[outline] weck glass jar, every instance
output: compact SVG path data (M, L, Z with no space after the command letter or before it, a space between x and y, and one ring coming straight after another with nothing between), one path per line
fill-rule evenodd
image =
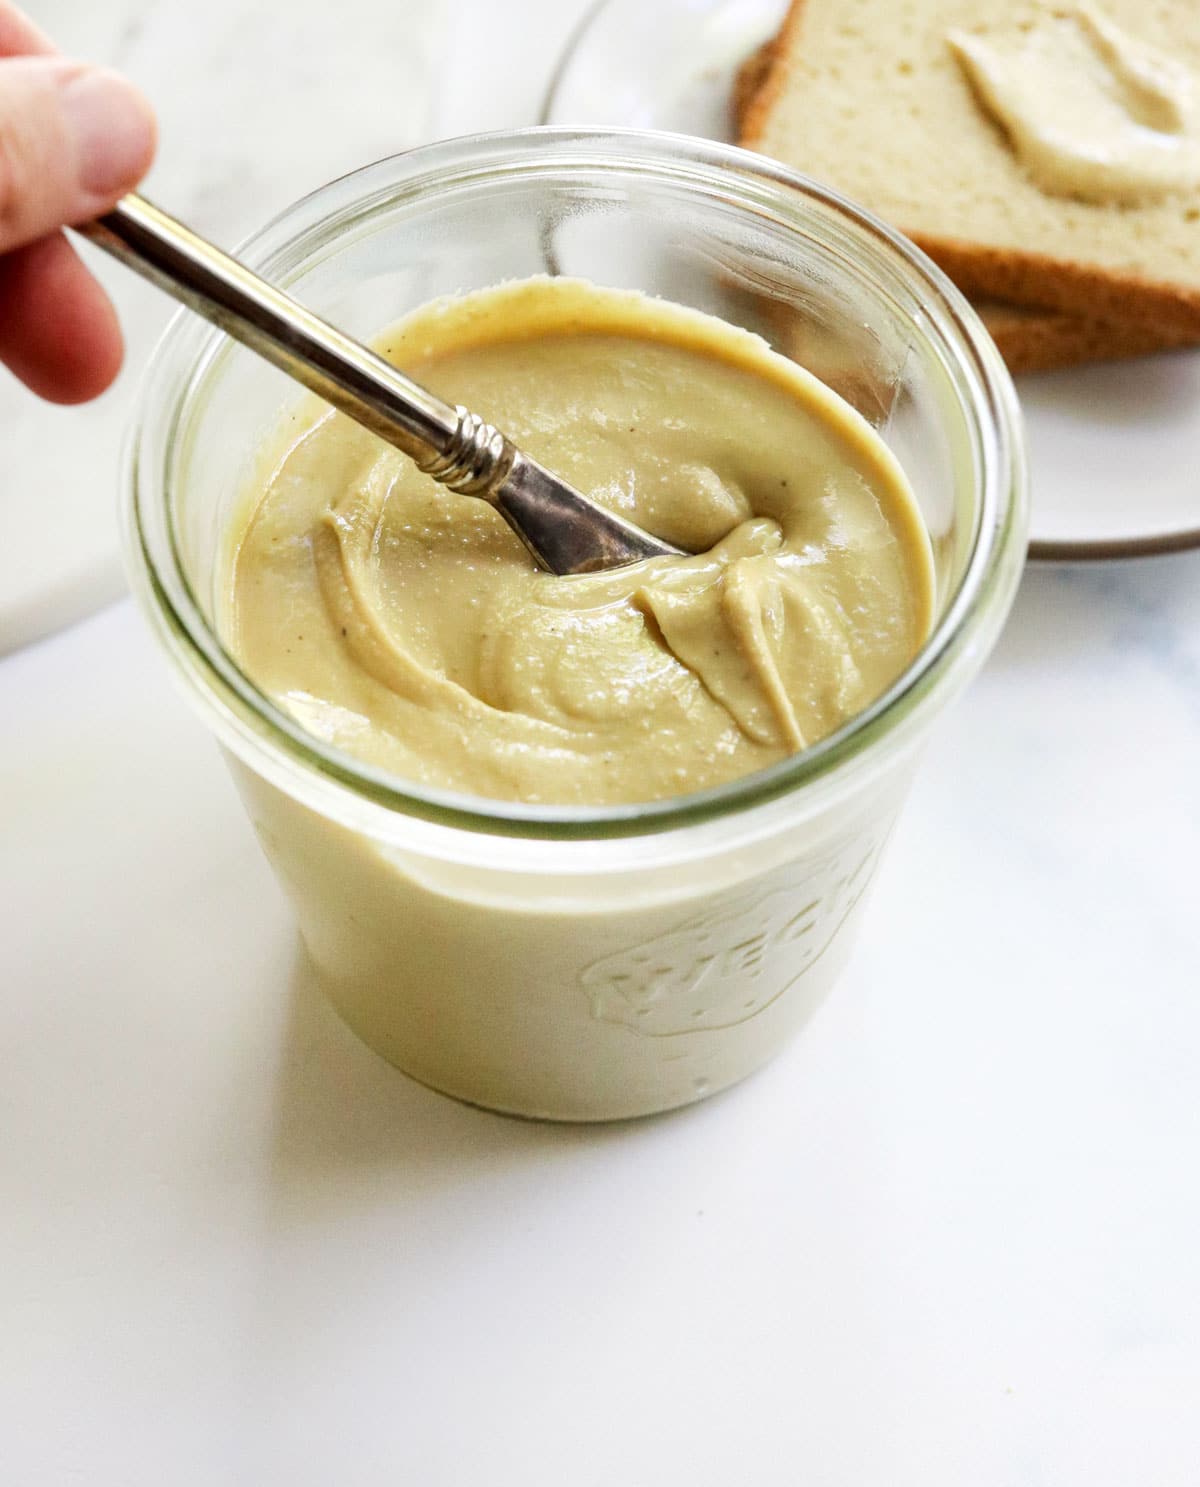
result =
M538 273L566 273L666 297L749 327L832 385L867 417L906 469L930 534L937 573L936 622L918 657L881 698L831 736L773 768L699 794L629 806L580 809L505 803L415 786L371 769L308 734L243 674L220 633L219 581L233 514L267 438L303 394L251 354L183 314L172 323L150 366L130 447L125 529L133 585L183 686L225 751L259 839L294 905L304 941L334 1004L368 1044L410 1075L453 1096L503 1111L562 1120L608 1120L673 1108L731 1084L761 1065L813 1012L845 963L870 884L929 726L983 663L1012 601L1025 547L1026 483L1017 401L999 357L965 300L913 246L833 193L756 155L696 139L647 133L540 129L452 141L385 160L317 190L246 243L241 258L347 331L365 338L430 298Z

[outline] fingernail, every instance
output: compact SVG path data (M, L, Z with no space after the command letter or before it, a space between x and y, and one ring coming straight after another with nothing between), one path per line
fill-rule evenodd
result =
M66 81L63 91L63 108L76 153L76 175L81 189L100 196L109 196L134 186L147 169L154 151L155 129L152 111L142 95L120 75L99 69L88 69Z

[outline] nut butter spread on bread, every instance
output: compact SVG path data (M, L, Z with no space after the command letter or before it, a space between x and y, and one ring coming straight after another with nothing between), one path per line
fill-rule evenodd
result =
M1188 185L1185 170L1169 190L1148 199L1096 201L1061 195L1037 183L963 67L950 38L963 33L995 39L1079 10L1076 5L1019 0L917 0L902 6L891 0L796 0L776 44L766 79L748 106L742 141L831 184L912 236L972 296L1083 314L1101 321L1128 322L1200 338L1200 185ZM1191 0L1168 0L1150 7L1143 0L1105 0L1098 24L1104 37L1123 36L1138 58L1166 53L1180 74L1200 79L1200 7Z

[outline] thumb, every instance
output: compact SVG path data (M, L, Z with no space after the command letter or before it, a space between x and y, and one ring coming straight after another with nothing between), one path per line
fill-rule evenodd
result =
M38 239L61 226L87 221L108 209L120 195L133 187L149 167L155 148L155 123L149 104L132 85L115 73L56 57L30 57L0 60L0 254Z

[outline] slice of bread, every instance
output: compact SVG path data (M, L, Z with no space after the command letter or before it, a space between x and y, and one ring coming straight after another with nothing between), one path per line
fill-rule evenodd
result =
M1027 176L1002 132L980 106L947 41L949 31L1008 26L1038 8L1028 0L795 0L743 117L742 142L829 183L899 227L925 249L965 291L977 297L1075 312L1107 322L1152 324L1200 337L1200 189L1136 205L1099 205L1045 193ZM1104 15L1134 38L1169 53L1200 77L1200 6L1193 0L1103 0Z
M1064 368L1088 363L1132 358L1195 343L1194 335L1152 324L1106 322L1067 312L1012 305L991 299L974 304L1011 371L1016 374ZM736 73L731 105L735 134L743 139L743 122L770 73L780 37L773 38L748 56Z
M1152 323L1100 321L1068 312L1057 312L990 301L974 301L974 306L1013 374L1066 368L1096 362L1124 360L1197 344L1198 336L1193 332L1176 330Z

